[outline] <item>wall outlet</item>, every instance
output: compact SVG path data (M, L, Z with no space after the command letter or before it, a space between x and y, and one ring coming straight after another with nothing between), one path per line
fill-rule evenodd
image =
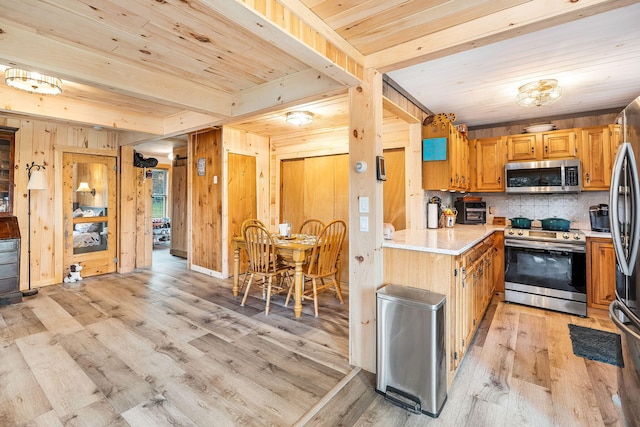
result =
M490 206L489 209L489 214L494 214L495 212L495 208L492 206Z

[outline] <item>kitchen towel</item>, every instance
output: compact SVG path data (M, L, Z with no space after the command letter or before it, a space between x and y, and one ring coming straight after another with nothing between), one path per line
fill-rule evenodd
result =
M568 324L574 354L587 359L603 362L620 367L624 367L621 345L621 338L618 334L586 327L582 327L574 324Z

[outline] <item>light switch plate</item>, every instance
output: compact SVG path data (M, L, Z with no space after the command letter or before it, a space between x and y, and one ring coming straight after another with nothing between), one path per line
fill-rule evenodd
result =
M367 232L369 231L368 222L368 217L366 216L361 216L360 219L360 231L363 232Z
M369 211L369 198L367 197L362 196L360 197L359 198L359 212L362 213L368 213Z

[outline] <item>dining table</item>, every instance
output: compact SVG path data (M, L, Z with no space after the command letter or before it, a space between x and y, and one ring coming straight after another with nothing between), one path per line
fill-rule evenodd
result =
M276 248L276 254L284 260L294 264L294 314L296 318L300 317L302 312L303 271L303 266L307 258L315 246L316 242L316 236L304 234L293 234L290 236L284 236L277 234L272 235ZM234 251L233 286L232 291L235 298L239 294L240 255L241 250L246 248L246 244L242 236L237 236L232 239Z

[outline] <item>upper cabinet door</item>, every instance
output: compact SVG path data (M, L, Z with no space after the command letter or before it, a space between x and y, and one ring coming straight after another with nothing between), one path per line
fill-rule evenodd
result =
M489 138L479 139L475 141L476 168L475 187L477 191L490 192L500 192L505 190L504 181L505 157L503 153L504 141L503 137Z
M573 129L563 131L556 131L541 134L542 144L542 159L555 159L576 157L577 153L577 132Z
M508 160L511 161L522 161L535 160L537 155L536 150L536 134L524 134L520 135L508 136L507 142Z
M18 129L10 128L0 127L0 216L13 216L14 173L15 131Z
M580 158L582 166L582 180L583 190L609 190L612 171L611 144L611 140L608 126L598 126L600 127L583 128L581 131L581 141Z

